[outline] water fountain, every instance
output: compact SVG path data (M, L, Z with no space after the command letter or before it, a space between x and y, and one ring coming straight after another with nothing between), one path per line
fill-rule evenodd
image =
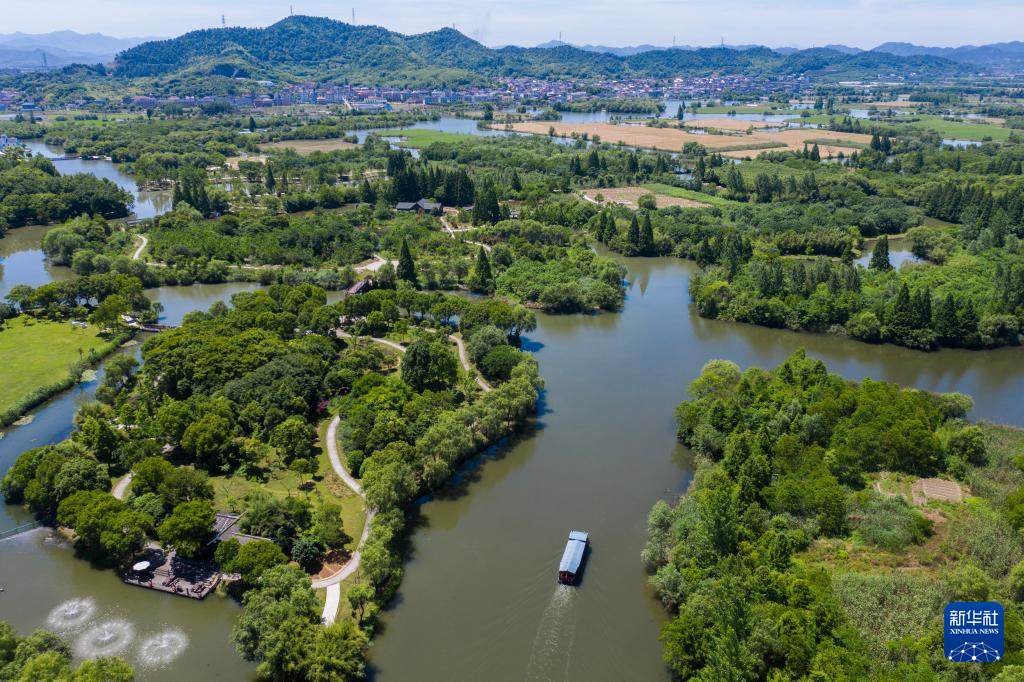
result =
M117 655L127 648L135 636L134 626L127 621L119 619L113 619L102 622L84 633L74 642L74 654L83 659Z
M149 668L155 668L163 666L171 662L183 653L189 642L187 635L179 629L172 628L145 639L140 645L138 651L138 661L141 666Z
M47 618L47 626L58 632L67 632L77 630L94 616L96 609L95 600L89 597L71 599L60 604L51 611Z

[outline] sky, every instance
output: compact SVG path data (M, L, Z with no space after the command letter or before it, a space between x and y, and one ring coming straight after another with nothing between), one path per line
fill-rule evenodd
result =
M347 0L340 2L317 0L54 0L4 3L2 32L37 33L67 29L84 33L99 32L120 37L173 36L192 30L219 26L223 14L229 26L266 26L286 16L291 5L296 13L350 21L353 7L358 24L375 24L404 33L418 33L450 25L487 45L533 45L560 37L567 42L620 46L646 43L666 46L674 43L696 45L757 43L772 46L814 47L836 42L868 49L886 41L903 41L940 47L1024 39L1024 4L1018 0L752 0L486 0Z

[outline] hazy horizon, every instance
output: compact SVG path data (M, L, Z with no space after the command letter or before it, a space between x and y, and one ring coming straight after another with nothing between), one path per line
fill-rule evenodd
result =
M892 40L930 46L953 46L1021 40L1016 28L1024 24L1024 7L1005 0L980 0L968 8L951 0L858 0L840 3L802 0L782 0L770 6L750 0L723 0L712 9L694 0L641 0L625 5L604 0L585 2L568 0L555 7L537 0L509 3L490 0L440 0L430 3L392 0L370 3L351 1L343 9L335 2L311 1L225 0L217 5L206 0L179 0L171 5L143 0L95 0L84 7L80 0L45 0L46 11L20 3L5 10L5 32L44 33L61 30L121 36L176 36L191 30L220 27L223 13L228 26L265 27L287 16L291 5L295 13L351 21L354 7L356 24L375 24L402 33L420 33L450 26L489 46L510 44L528 46L559 39L576 45L597 44L618 47L646 44L662 46L681 45L750 44L804 48L836 43L867 49Z

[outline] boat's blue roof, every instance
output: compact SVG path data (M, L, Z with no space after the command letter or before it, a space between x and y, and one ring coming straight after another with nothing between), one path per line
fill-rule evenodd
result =
M572 531L564 551L559 567L559 572L567 572L575 574L578 570L581 563L588 539L588 533L577 531Z

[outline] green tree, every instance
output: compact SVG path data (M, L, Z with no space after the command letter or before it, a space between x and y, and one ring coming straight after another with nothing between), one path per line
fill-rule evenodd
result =
M178 504L157 530L158 537L165 546L173 547L178 554L187 558L195 557L211 534L215 516L212 506L207 500L195 500Z
M881 271L889 271L893 269L889 257L889 243L887 234L879 238L874 247L869 264L869 268Z
M234 428L230 421L220 414L210 413L202 416L194 422L187 428L182 436L181 445L183 450L192 457L200 465L208 469L216 469L225 464L232 447Z
M375 593L372 587L366 583L357 583L350 588L347 594L347 598L351 609L356 616L357 623L362 624L366 608L372 601Z
M409 344L402 359L401 368L401 379L415 390L442 390L454 384L457 377L457 362L447 347L421 339Z
M646 256L654 255L655 249L654 235L651 221L649 213L645 213L643 224L639 237L638 246L639 252Z
M494 281L490 261L484 248L480 245L477 255L475 263L467 280L467 286L474 292L486 294L493 292L494 286Z
M639 249L641 237L640 236L640 227L635 212L631 218L631 219L627 234L627 243L635 250Z
M240 546L234 556L224 567L227 571L239 573L244 583L249 586L255 585L266 571L271 568L288 562L288 558L277 544L269 540L255 540Z
M125 326L121 316L130 312L130 304L122 295L114 294L107 297L95 308L90 317L91 322L101 328L112 328Z
M312 650L310 654L305 678L310 682L331 682L362 679L365 673L364 664L368 642L367 636L350 620L345 619L317 631Z
M288 461L296 459L309 457L313 450L313 441L315 437L315 429L308 423L304 417L297 415L292 415L275 427L269 439L270 445L278 449L279 453Z
M414 286L418 284L417 270L406 239L403 237L400 248L398 263L396 273L398 279L413 284Z

